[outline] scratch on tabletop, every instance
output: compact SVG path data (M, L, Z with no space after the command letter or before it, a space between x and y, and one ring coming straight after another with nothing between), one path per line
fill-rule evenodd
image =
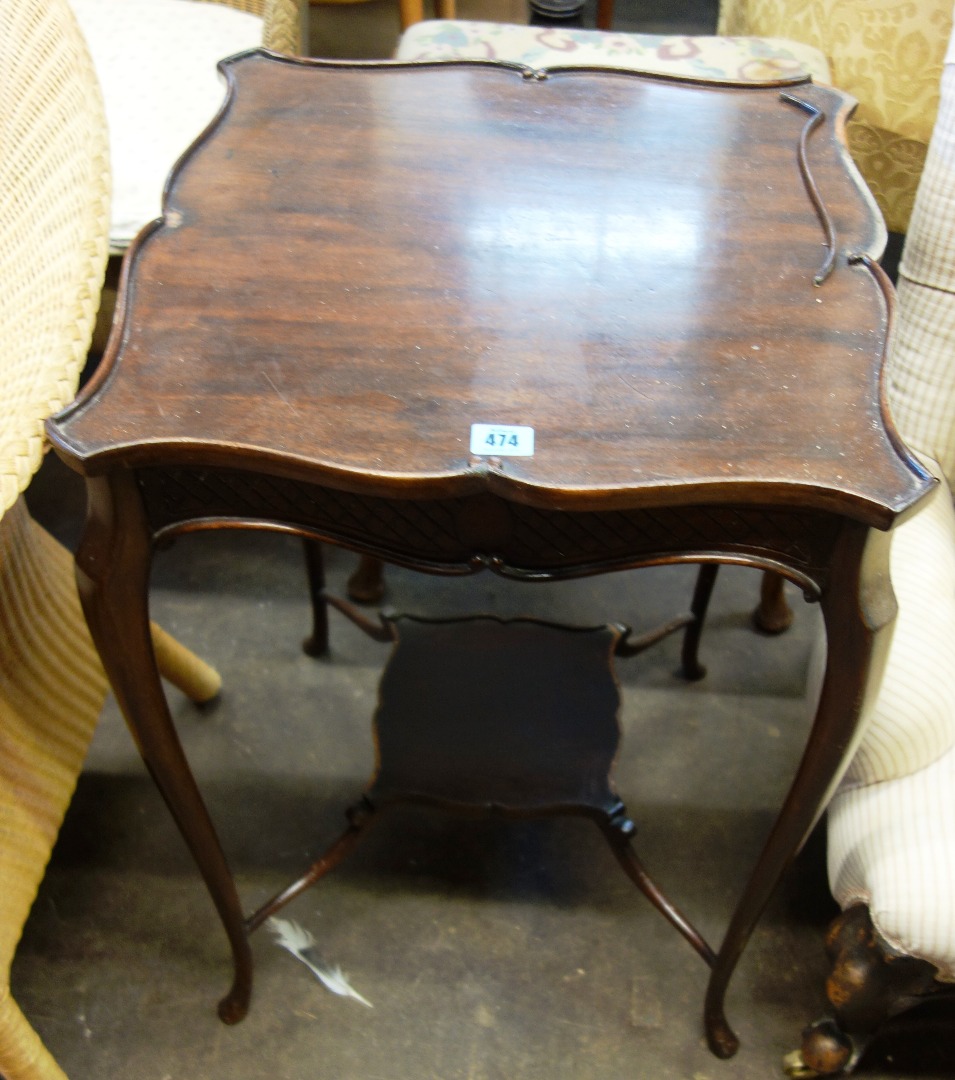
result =
M649 395L638 386L633 385L622 373L617 372L616 375L624 385L628 387L629 390L645 398Z
M282 402L287 405L292 412L297 414L297 410L292 402L281 392L267 372L263 371L262 375Z

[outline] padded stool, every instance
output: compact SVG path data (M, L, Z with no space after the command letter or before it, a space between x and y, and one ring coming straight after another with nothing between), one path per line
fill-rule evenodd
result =
M758 84L805 74L822 83L830 82L829 66L824 54L814 47L785 39L769 38L635 34L458 20L427 20L410 27L402 35L394 58L404 61L423 61L469 59L509 61L535 68L567 66L608 67L670 76Z

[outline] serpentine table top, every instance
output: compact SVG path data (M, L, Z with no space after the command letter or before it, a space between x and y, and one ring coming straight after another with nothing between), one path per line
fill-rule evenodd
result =
M933 482L905 451L886 414L880 376L892 308L891 288L875 264L884 242L884 227L845 150L842 136L852 99L811 82L748 87L655 78L605 70L530 70L499 63L371 64L294 60L256 51L223 62L229 93L220 115L171 174L162 218L142 234L127 256L116 324L104 361L78 402L49 424L50 437L63 458L88 478L91 513L77 560L81 590L95 640L140 747L200 862L232 942L238 977L221 1013L237 1020L247 1006L252 964L234 886L169 724L145 631L149 555L155 540L180 530L238 524L283 528L425 570L463 574L488 565L503 574L546 578L673 561L735 562L780 572L821 603L832 645L819 710L802 766L734 916L710 977L705 1019L711 1047L725 1057L737 1048L721 1005L730 974L775 883L824 806L856 743L858 715L892 615L884 535Z

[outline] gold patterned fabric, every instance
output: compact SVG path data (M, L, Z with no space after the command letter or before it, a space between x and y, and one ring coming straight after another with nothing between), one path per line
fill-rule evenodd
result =
M827 56L834 85L856 97L860 103L847 131L851 152L881 208L890 231L906 232L937 111L942 63L952 26L952 0L722 0L718 32L725 35L783 36L815 46Z

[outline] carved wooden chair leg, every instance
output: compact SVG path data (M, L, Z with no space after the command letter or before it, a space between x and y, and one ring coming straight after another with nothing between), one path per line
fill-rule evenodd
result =
M329 646L327 607L325 596L324 560L322 546L319 541L307 537L303 539L306 569L312 616L312 633L303 642L303 650L308 656L318 657L327 654Z
M827 952L833 965L827 982L827 994L834 1016L814 1023L804 1032L801 1050L787 1058L786 1071L791 1076L831 1075L851 1070L872 1037L887 1020L943 989L935 980L936 968L924 960L890 953L873 927L868 910L864 905L855 905L839 915L831 925L827 937Z
M347 591L349 598L358 603L368 604L375 603L381 600L385 592L384 579L384 565L381 560L372 556L364 555L360 557L359 565L349 578L347 584Z
M753 614L753 620L758 629L765 633L775 635L783 632L789 628L793 620L793 613L786 599L784 590L785 580L782 576L772 571L765 571L762 576L759 603Z
M216 697L221 688L221 676L215 669L184 646L155 623L151 621L150 628L153 648L160 674L194 702L203 705Z

